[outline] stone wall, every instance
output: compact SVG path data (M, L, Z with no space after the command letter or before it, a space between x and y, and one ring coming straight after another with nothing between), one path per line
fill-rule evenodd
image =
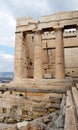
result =
M69 76L74 77L78 76L78 59L77 61L78 53L78 47L74 47L72 48L65 48L65 61L66 75Z
M63 36L64 36L64 42L65 50L64 48L65 54L65 72L66 76L78 76L78 66L77 59L78 47L76 47L77 45L78 34L75 30L75 32L71 31L73 32L67 32L67 33L65 32ZM42 35L42 39L43 55L43 69L44 77L45 79L45 74L49 74L50 79L55 77L55 35L54 31L52 32L47 32L43 34L45 35ZM22 50L23 52L22 56L22 60L24 60L24 65L22 65L22 69L20 73L22 73L22 77L24 78L28 77L26 78L33 78L34 64L34 35L32 34L28 34L26 35L25 33L25 38ZM19 67L18 63L21 64L21 59L19 59L20 51L21 45L17 44L16 45L16 52L15 56L16 54L15 63L15 75L17 75L17 72L16 74L17 69L20 69L20 65ZM76 35L73 34L75 33ZM24 66L24 71L23 69ZM74 59L74 63L73 61ZM48 79L48 76L47 77Z
M33 93L29 92L25 93L17 92L12 92L12 93L11 95L9 91L5 92L3 93L5 94L0 93L0 122L5 122L9 123L18 122L24 120L31 120L35 119L39 117L46 116L48 114L60 109L60 105L62 98L62 94L46 93Z

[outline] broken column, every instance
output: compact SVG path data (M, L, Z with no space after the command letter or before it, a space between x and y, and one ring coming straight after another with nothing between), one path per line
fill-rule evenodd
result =
M42 36L40 31L35 31L34 36L34 45L35 43L34 48L34 79L42 79L43 77L43 71L42 68L43 70L42 63L42 42L41 44L42 40Z
M55 45L56 49L56 53L55 56L56 54L55 59L55 78L58 79L64 79L65 77L65 70L64 57L64 51L63 38L63 32L62 28L57 28L56 30L55 28L56 36L56 47Z

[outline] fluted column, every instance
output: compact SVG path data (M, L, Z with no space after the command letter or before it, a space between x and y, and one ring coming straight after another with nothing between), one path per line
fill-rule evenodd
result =
M41 44L42 40L41 32L39 31L35 31L34 36L34 45L35 43L34 48L34 79L42 79L43 78L43 74L42 61L42 42Z
M55 56L56 54L55 59L55 78L58 79L64 79L65 77L65 69L64 56L64 51L63 38L63 33L62 28L57 28L56 30L55 28L56 36L56 49L55 54L56 52Z
M24 41L23 32L17 32L15 35L15 53L14 66L14 79L16 80L20 80L25 77L26 73L25 75L26 72L24 71L26 70L24 62L25 56L25 45Z

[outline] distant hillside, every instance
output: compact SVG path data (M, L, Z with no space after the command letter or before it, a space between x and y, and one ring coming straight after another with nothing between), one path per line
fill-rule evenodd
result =
M14 72L0 72L0 77L14 77Z
M14 72L0 72L0 83L6 83L12 81L14 76Z

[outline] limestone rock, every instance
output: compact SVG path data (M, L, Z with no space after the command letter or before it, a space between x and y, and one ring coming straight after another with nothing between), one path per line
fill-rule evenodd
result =
M45 124L36 122L35 124L33 123L28 124L25 130L49 130L51 129L47 126Z
M25 128L28 124L28 122L26 121L21 122L17 123L17 126L18 130L25 130Z
M0 116L0 122L3 122L4 120L4 116Z
M12 123L10 124L14 123L14 119L12 118L10 118L5 121L8 123Z
M17 128L13 127L9 127L11 128L0 129L3 130L17 130Z
M55 124L57 127L58 128L64 128L64 120L62 115L60 115L55 122Z

